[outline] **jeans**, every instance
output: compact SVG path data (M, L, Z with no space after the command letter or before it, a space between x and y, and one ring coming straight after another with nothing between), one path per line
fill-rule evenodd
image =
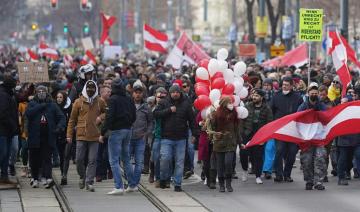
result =
M219 179L230 178L231 180L231 176L233 172L233 157L235 156L234 152L216 152L217 173Z
M155 180L158 181L160 180L160 155L161 139L157 138L155 138L153 143L152 145L151 160L154 164L155 175Z
M112 170L114 179L115 187L117 189L122 189L124 188L122 180L120 165L120 159L122 162L124 167L125 173L128 179L131 180L132 178L132 168L130 162L129 146L130 144L129 143L131 139L131 130L129 129L122 129L120 130L116 130L112 131L108 141L109 162ZM129 184L131 184L130 180Z
M273 139L272 139L268 141L265 146L264 157L264 163L262 168L263 172L265 172L272 173L274 158L275 158L276 148L275 140Z
M291 175L292 168L296 158L296 155L298 151L298 147L296 144L288 142L278 141L277 139L276 144L276 153L274 163L277 178L278 177L290 177ZM283 163L285 163L285 165L283 168Z
M77 141L76 148L76 163L77 171L80 177L80 179L85 179L86 184L90 184L91 185L93 184L96 173L96 160L98 148L98 142L84 141ZM85 163L87 157L87 165L86 167Z
M160 156L160 177L161 181L165 181L169 179L170 178L172 174L170 170L171 170L171 165L173 161L174 158L175 160L174 175L174 182L175 186L181 186L183 175L184 166L184 162L186 147L186 139L180 140L176 140L162 139L161 141Z
M4 179L8 178L8 172L9 158L11 149L12 137L2 136L0 136L0 160L1 174L1 178Z
M187 140L186 156L185 171L193 171L194 169L194 159L195 155L194 144L192 142L192 135L190 129L189 132L189 136Z
M356 167L358 171L359 169L360 171L360 146L356 146L342 147L338 146L338 159L337 170L339 179L344 179L345 177L345 173L350 169L349 167L349 163L351 163L354 156L355 157L356 163L355 169Z
M130 155L134 157L135 163L134 170L133 168L132 175L132 179L130 180L131 184L129 182L129 186L132 188L136 187L139 184L143 167L144 165L144 158L145 144L145 140L141 138L142 139L132 139L130 142Z
M16 135L12 137L12 141L10 153L9 160L9 165L14 166L16 162L17 158L17 155L19 147L19 142L18 135Z

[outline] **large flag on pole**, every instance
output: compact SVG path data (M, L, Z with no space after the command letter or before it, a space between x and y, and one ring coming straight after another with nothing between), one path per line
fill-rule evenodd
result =
M110 45L112 45L112 41L109 35L110 31L110 29L115 23L117 19L115 16L110 16L103 14L105 13L100 13L102 21L102 34L100 40L100 44L104 44L106 43Z
M307 63L308 63L308 55L307 44L305 43L300 45L294 49L285 53L285 55L276 57L272 59L268 60L263 63L262 64L263 67L275 67L294 66L299 67Z
M54 60L57 60L59 57L58 52L54 49L48 46L46 43L42 42L41 41L38 52L40 54L38 55L44 56L48 58L50 58Z
M313 109L299 112L289 115L283 117L267 124L258 130L256 134L252 138L246 145L246 148L264 143L270 139L276 139L287 142L296 143L303 149L305 149L311 145L318 146L322 146L327 144L332 141L335 137L343 135L360 133L360 128L355 126L360 126L360 101L353 101L336 106L326 111L314 111Z
M329 34L329 49L328 54L332 56L333 64L339 77L343 87L342 88L342 95L344 96L346 93L346 89L348 85L351 81L351 77L348 68L347 64L348 54L346 47L343 42L340 36L338 31L334 31L330 31Z
M165 66L166 65L168 64L173 66L174 68L179 69L182 65L189 64L199 64L202 59L210 59L209 55L204 51L201 48L201 47L191 40L186 34L187 33L182 33L182 34L177 41L174 47L169 54L165 62Z
M144 47L149 50L164 53L168 52L167 51L167 47L168 37L166 34L159 31L153 28L146 24L144 24L143 34L144 42Z

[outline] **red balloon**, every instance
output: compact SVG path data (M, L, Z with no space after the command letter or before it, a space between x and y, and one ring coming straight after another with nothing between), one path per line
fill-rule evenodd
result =
M196 86L195 88L195 92L197 96L204 95L209 96L210 91L209 90L208 86Z
M212 82L211 87L213 89L222 89L225 85L225 80L222 78L217 78Z
M194 86L195 90L197 87L205 87L209 88L209 83L201 82L197 82Z
M202 82L200 83L204 83L208 85L210 84L209 80L203 80L199 78L196 76L195 75L195 80L197 83Z
M194 101L194 105L196 109L200 110L200 111L211 105L211 101L209 97L205 95L199 95L197 99Z
M218 78L223 78L223 73L221 72L216 72L211 78L212 81Z
M208 59L202 59L199 64L200 67L205 67L203 68L208 69L208 65L209 61Z
M229 95L233 95L235 88L233 84L226 84L223 89L222 92L222 94Z

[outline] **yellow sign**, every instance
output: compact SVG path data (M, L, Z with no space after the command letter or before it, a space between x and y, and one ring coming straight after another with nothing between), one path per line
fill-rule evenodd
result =
M268 19L265 15L264 17L257 16L256 21L256 33L257 37L259 37L263 38L267 36L268 28Z
M299 12L300 12L299 29L299 40L302 41L322 41L322 31L323 25L322 27L323 21L323 9L311 9L301 8Z
M276 46L278 45L271 45L270 50L270 56L273 57L281 56L285 54L285 45L283 44L279 44L281 45Z

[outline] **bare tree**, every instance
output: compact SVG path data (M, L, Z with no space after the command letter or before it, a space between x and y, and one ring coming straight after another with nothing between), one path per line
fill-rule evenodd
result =
M281 17L281 16L285 14L285 0L278 0L278 5L276 15L274 12L274 7L271 1L272 0L266 0L266 4L268 11L269 20L271 28L271 41L273 44L277 37L277 30L278 22Z
M254 43L255 41L254 23L253 18L253 8L255 0L245 0L247 13L247 19L248 25L249 39L250 43Z

